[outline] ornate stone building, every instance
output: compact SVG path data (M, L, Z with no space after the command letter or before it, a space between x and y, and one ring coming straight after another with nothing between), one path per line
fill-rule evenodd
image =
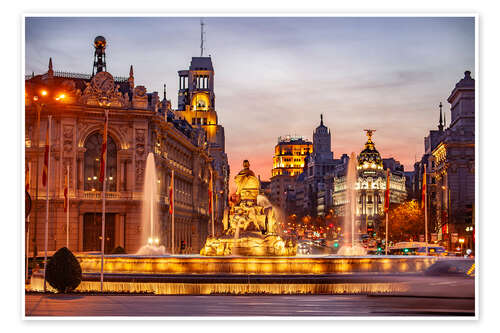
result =
M433 207L437 222L434 232L438 233L438 238L444 241L449 246L455 246L458 240L456 238L461 237L465 239L465 246L473 249L475 223L474 222L475 192L475 81L471 76L471 71L466 71L463 78L457 83L447 100L451 106L451 121L449 127L442 131L441 139L432 150L430 159L433 167L431 175L435 182L435 194L433 198ZM455 233L458 237L449 237Z
M372 139L373 130L367 130L368 139L363 150L357 157L357 178L355 186L356 192L356 218L360 233L364 234L369 229L374 229L377 219L384 214L386 179L386 169L389 168L390 172L390 203L402 203L406 198L405 178L402 166L393 159L382 159L380 153L376 150L375 145ZM348 202L346 192L347 186L345 173L340 173L334 178L333 195L333 205L338 216L345 216L345 206Z
M31 75L25 79L25 164L29 168L30 194L33 199L33 209L30 215L30 251L40 251L44 246L46 187L42 185L42 173L48 116L52 117L49 201L49 252L66 245L66 215L63 211L64 189L64 179L69 166L69 196L70 200L69 237L69 248L74 251L100 251L102 201L101 197L102 185L99 181L100 150L103 137L105 109L109 115L107 162L106 220L105 248L107 253L117 246L123 246L127 253L134 253L141 245L141 203L146 159L149 153L154 153L157 172L159 193L158 206L162 232L161 243L171 249L171 217L169 213L169 188L172 170L174 171L175 207L175 248L178 253L182 240L186 246L186 252L198 253L210 231L210 219L208 213L208 189L211 169L220 190L227 194L227 180L229 169L213 150L214 137L209 130L191 126L191 119L171 109L171 103L166 98L166 91L161 102L157 92L147 93L145 86L135 85L132 65L128 77L114 77L106 71L105 54L106 41L101 36L95 39L96 50L93 75L53 71L52 59L47 72L40 75ZM222 212L226 201L223 197L216 211ZM224 136L222 131L215 142L220 143ZM37 126L37 116L40 112L40 127ZM224 157L223 146L217 148Z
M226 152L225 151L225 138L224 127L219 123L215 105L214 78L215 74L211 57L193 57L189 69L178 71L179 79L178 102L178 109L174 112L177 118L184 119L194 128L202 128L206 135L206 143L213 165L212 172L214 180L214 201L216 221L221 221L226 203L228 202L229 190L229 177L230 171ZM222 225L218 224L218 231L222 233Z
M291 211L295 207L287 207L287 201L291 201L290 197L295 195L295 181L298 175L302 173L306 162L306 158L313 150L312 143L301 137L295 137L288 136L284 137L279 137L277 145L275 147L275 153L273 157L273 166L270 187L270 200L284 211Z
M323 116L321 113L319 126L313 131L313 151L307 161L307 166L305 170L304 185L304 199L302 205L305 213L314 216L318 215L322 216L331 206L330 201L327 199L331 197L331 191L327 184L331 184L331 177L326 177L333 173L340 160L334 160L331 145L331 131L323 124Z

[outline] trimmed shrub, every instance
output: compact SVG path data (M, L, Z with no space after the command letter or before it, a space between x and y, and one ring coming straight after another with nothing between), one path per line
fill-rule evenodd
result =
M124 248L120 246L118 246L113 249L111 254L126 254L126 252Z
M49 259L47 264L46 279L48 283L60 293L67 293L77 288L82 279L82 272L81 267L78 261L71 251L65 247L62 247Z

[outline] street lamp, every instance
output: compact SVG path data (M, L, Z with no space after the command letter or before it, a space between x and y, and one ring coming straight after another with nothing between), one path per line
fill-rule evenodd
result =
M463 245L465 241L465 240L464 238L460 238L459 240L461 253L463 256Z

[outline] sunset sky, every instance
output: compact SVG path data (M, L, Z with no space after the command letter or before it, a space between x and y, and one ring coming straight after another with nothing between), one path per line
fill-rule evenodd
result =
M290 134L310 138L323 113L325 125L331 129L334 157L339 158L342 154L361 151L366 138L363 128L375 128L374 140L377 148L384 158L393 157L403 163L407 171L413 170L413 162L423 154L423 139L430 129L436 129L439 116L438 106L441 101L449 124L449 105L446 100L456 83L462 78L465 70L475 71L474 18L430 17L379 17L375 18L321 17L298 18L246 17L232 18L208 17L204 19L206 35L206 55L211 55L215 70L216 108L220 123L225 127L226 147L231 169L231 179L240 170L243 159L249 159L253 170L264 179L270 178L273 150L279 136ZM145 85L148 91L162 92L163 83L167 83L167 96L177 108L178 71L189 67L191 57L200 55L200 18L121 17L43 18L26 18L26 73L45 73L48 61L51 56L55 70L85 73L92 73L93 39L98 35L104 35L108 42L106 57L108 71L114 76L128 76L129 66L134 65L135 85Z

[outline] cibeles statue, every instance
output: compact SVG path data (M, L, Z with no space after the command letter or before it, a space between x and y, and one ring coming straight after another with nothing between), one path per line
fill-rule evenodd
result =
M199 252L203 255L243 255L247 256L262 255L272 255L279 256L296 254L296 245L290 241L286 241L279 235L277 227L278 223L272 206L266 207L259 205L257 200L260 190L260 181L250 169L250 164L248 160L244 160L243 165L243 169L235 176L236 192L231 195L230 200L230 207L225 210L222 223L224 228L223 233L219 238L208 238L204 248Z
M259 193L260 189L260 183L259 179L255 176L254 172L250 170L250 164L248 160L244 160L243 165L243 169L235 177L235 183L237 188L236 195L239 200L250 200L257 204L257 197Z

